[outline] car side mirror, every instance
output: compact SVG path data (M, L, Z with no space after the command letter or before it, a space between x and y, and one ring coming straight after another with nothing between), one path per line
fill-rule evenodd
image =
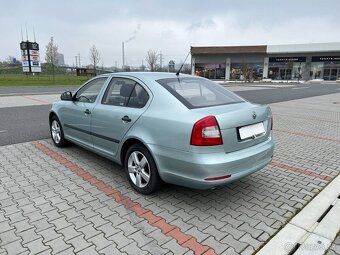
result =
M72 92L70 91L65 91L67 92L63 92L60 97L61 100L66 101L72 101L73 99Z

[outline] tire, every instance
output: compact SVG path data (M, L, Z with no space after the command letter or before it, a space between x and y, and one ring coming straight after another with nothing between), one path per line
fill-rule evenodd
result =
M63 129L61 124L57 116L53 116L51 119L50 124L50 132L53 143L58 147L64 147L68 145L68 141L65 139Z
M133 144L127 151L125 156L124 165L128 180L131 186L138 192L146 195L151 194L155 192L160 189L162 182L159 176L157 168L154 160L151 154L146 147L140 144Z

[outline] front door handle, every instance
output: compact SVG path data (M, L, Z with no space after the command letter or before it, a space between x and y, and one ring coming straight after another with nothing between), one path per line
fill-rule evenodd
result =
M126 115L122 118L123 122L131 122L131 119Z
M86 114L91 114L91 111L88 109L87 109L83 112Z

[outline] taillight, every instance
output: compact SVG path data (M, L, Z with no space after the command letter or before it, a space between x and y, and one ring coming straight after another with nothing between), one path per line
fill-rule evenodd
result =
M206 117L201 119L195 123L193 128L190 145L201 146L205 146L222 145L223 143L221 133L216 118L213 116L208 116Z

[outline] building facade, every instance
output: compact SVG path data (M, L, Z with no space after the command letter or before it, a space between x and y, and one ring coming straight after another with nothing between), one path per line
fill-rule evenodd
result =
M238 46L197 47L191 47L192 65L192 74L216 80L259 80L263 79L282 80L310 80L314 79L333 80L340 79L340 43L317 43L313 44L270 45Z
M65 65L64 54L58 53L57 58L58 62L57 65L60 66L64 66Z

